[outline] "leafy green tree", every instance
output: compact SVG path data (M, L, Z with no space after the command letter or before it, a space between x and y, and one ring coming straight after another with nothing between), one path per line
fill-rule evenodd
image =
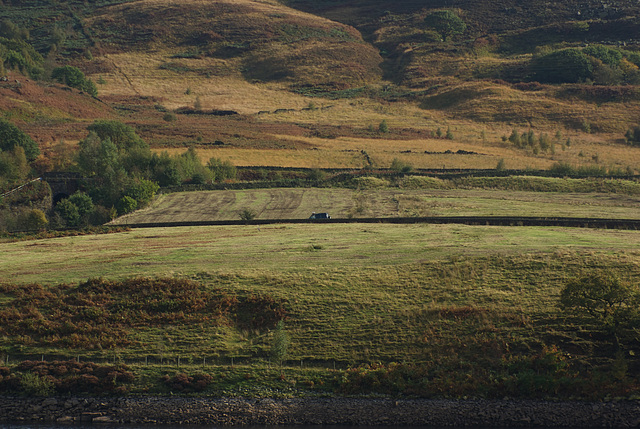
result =
M464 33L466 26L465 22L454 12L450 10L441 10L430 13L424 20L425 25L432 28L442 36L443 41L447 41L448 38L452 36Z
M136 200L129 196L123 196L118 202L117 206L117 210L119 215L123 215L132 212L137 209L138 206Z
M396 172L401 173L406 173L410 172L413 168L411 165L397 158L394 158L391 165L390 169Z
M98 95L97 88L93 82L85 77L84 73L76 67L70 66L65 66L54 68L51 74L51 78L70 87L78 89L87 93L95 97Z
M178 186L181 182L181 178L176 159L170 157L168 153L165 151L158 155L154 153L150 163L151 175L158 184L163 187L172 186Z
M94 205L92 200L90 196L83 192L77 192L72 195L69 199L77 208L78 212L81 217L86 218L94 211Z
M88 137L83 140L79 143L79 150L77 154L77 163L82 173L86 176L91 177L95 176L102 177L111 173L121 167L118 155L118 149L110 138L101 139L96 133L91 132Z
M44 212L38 209L31 209L27 214L24 220L24 225L28 231L38 231L46 229L48 222L47 218Z
M44 58L26 41L18 39L8 39L0 36L0 63L7 69L15 69L34 78L39 78L43 73Z
M577 83L592 78L594 69L592 63L587 55L582 50L573 48L567 48L536 57L532 61L530 66L532 73L533 79L545 83Z
M454 138L454 136L452 130L448 126L446 133L445 138L449 140L453 140Z
M389 128L387 123L386 120L382 120L379 125L378 130L381 133L387 133L389 132Z
M509 137L509 141L515 145L516 147L520 147L522 143L520 140L520 133L515 128L511 131L511 135Z
M622 281L616 276L610 273L598 271L569 281L561 291L560 300L560 307L566 311L585 316L604 328L615 337L615 343L619 344L620 335L627 329L640 327L638 314L640 303L640 290L637 285L631 285Z
M148 148L148 146L136 133L132 127L115 120L98 120L88 127L88 130L94 132L99 138L103 140L108 138L115 144L119 151L124 152L128 151L134 148Z
M23 148L25 156L29 162L33 161L41 154L38 146L34 140L16 126L5 120L0 119L0 151L11 151L14 147L18 146Z
M222 181L235 179L237 174L237 170L235 166L228 160L224 161L216 158L210 158L207 164L207 168L211 171L213 175L212 179L219 182Z
M130 176L149 178L152 178L152 164L154 156L149 147L134 147L120 154L120 160L123 167Z
M290 340L284 326L284 321L280 320L277 324L274 332L272 345L271 350L271 357L281 368L283 363L287 356L290 343Z
M108 207L115 205L117 201L121 198L129 180L128 174L121 164L117 147L113 144L109 138L102 140L92 131L87 138L80 142L77 157L77 164L80 171L86 177L91 179L87 184L89 194L95 203Z
M640 125L638 125L628 130L625 136L628 144L632 145L633 146L640 146Z
M0 37L8 39L17 39L28 40L30 37L28 30L20 27L8 19L3 19L0 23Z
M213 176L212 171L205 166L204 167L194 147L190 147L187 151L179 156L177 160L178 170L180 174L182 182L193 182L194 177L198 177L201 183L212 180Z
M80 226L81 217L78 210L78 207L74 204L68 199L63 199L55 206L54 210L61 218L64 222L66 226L73 228Z
M20 181L25 179L29 172L30 168L25 155L24 149L19 146L15 146L13 149L5 152L0 151L0 177L10 181Z
M145 206L152 200L156 193L159 189L159 185L155 182L148 180L142 179L132 180L129 185L125 191L125 196L128 196L132 198L136 201L136 208L140 208Z
M583 48L584 53L601 61L605 64L609 66L619 66L621 59L622 61L623 55L620 50L602 45L592 45L587 47Z

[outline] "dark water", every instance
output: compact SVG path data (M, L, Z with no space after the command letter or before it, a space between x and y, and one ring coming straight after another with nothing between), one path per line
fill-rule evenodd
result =
M192 425L130 425L108 424L55 424L45 423L43 424L0 424L0 429L182 429L186 428L191 429L517 429L502 426L498 427L490 426L473 426L457 427L449 426L445 427L439 426L365 426L321 425L316 426L300 425L291 425L263 426L259 425L237 426ZM536 427L538 429L564 429L559 427L550 428Z

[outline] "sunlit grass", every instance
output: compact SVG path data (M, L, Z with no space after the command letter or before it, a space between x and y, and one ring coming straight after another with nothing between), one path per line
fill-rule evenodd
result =
M307 270L332 270L347 266L359 269L446 259L452 256L469 257L492 253L515 254L560 251L630 252L638 248L640 234L634 231L625 231L560 228L495 227L453 225L423 225L350 224L346 225L293 225L165 228L143 229L100 236L83 236L0 244L4 256L0 263L0 279L21 282L56 282L77 281L91 277L123 278L135 275L191 275L202 271L247 273L266 272L303 272Z

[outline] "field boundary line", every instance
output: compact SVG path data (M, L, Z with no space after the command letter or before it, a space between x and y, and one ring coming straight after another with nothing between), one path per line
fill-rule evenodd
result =
M506 217L484 216L458 216L454 217L396 217L374 218L350 218L313 220L309 219L264 219L242 220L194 221L124 223L120 225L135 228L174 227L197 226L223 226L246 225L297 224L331 224L364 223L417 224L454 224L500 226L553 227L563 227L636 230L640 229L640 219L614 219L592 218L554 217Z

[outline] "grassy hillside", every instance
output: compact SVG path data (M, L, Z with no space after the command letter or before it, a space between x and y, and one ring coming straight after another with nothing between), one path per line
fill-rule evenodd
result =
M439 216L552 216L634 219L638 217L636 204L638 194L634 195L594 193L546 192L531 192L512 190L452 189L452 183L435 179L409 178L401 182L401 188L389 188L389 183L376 178L364 178L361 189L268 189L233 191L212 191L173 193L162 195L148 207L117 219L111 223L118 225L128 225L139 223L198 221L239 220L242 210L250 210L256 214L256 219L307 219L312 212L329 212L333 218ZM558 189L571 188L572 180L538 179L540 186L558 185ZM470 180L463 187L481 185L480 180L475 184ZM619 183L611 183L613 189L621 187ZM427 189L410 189L422 187Z
M628 354L615 361L611 340L598 326L559 311L559 291L570 278L599 269L609 269L631 282L638 281L637 233L631 232L545 228L511 228L440 225L299 225L293 226L170 228L147 229L100 236L86 236L0 244L5 257L0 262L0 275L18 284L0 286L0 316L3 320L2 351L14 361L22 356L80 356L82 360L138 362L132 367L135 383L124 388L139 392L181 392L161 381L163 375L208 373L214 378L205 392L213 394L252 395L295 395L324 392L348 393L373 392L436 397L484 396L601 398L606 395L627 396L634 391L635 358ZM272 324L250 326L244 308L264 308L266 316L279 308L277 302L286 310L285 327L292 341L283 377L267 363L273 339ZM180 277L174 282L143 280L117 282L133 275ZM194 320L194 309L210 306L221 311ZM629 372L619 372L616 365L623 363ZM85 279L99 275L104 278L86 283ZM11 367L17 375L28 369ZM42 289L31 282L46 283Z
M554 161L638 169L637 150L624 144L624 133L638 121L640 101L636 84L638 45L630 36L637 33L637 4L621 0L608 4L569 1L550 7L538 0L522 5L507 0L488 4L460 0L452 3L405 1L390 4L373 0L352 2L299 0L283 2L223 1L174 3L148 0L90 2L66 1L54 8L48 2L35 0L4 6L0 15L31 31L31 43L52 63L77 65L97 84L100 100L156 148L195 146L241 165L273 165L319 167L363 165L348 154L377 147L377 166L388 166L394 157L405 158L417 167L495 166L501 158L512 168L547 167ZM562 48L582 48L587 45L605 45L624 53L626 62L617 69L599 67L591 82L571 84L539 84L532 82L534 58ZM63 130L27 118L28 132L39 141L80 138L79 132L64 136L70 126L79 131L95 114L83 108L84 101L67 101L75 113ZM466 24L466 31L444 42L423 21L430 12L445 7L455 11ZM502 140L515 128L521 133L530 130L555 138L553 147L532 146L520 148ZM492 157L459 158L407 155L407 150L436 152L462 148ZM201 114L165 116L180 107L201 110ZM16 105L3 106L4 115L17 119L21 112ZM454 142L440 142L434 138L450 129ZM222 118L214 113L221 110L240 113ZM387 122L389 133L377 132L381 121ZM36 109L46 118L49 101ZM406 146L391 154L383 148ZM314 151L331 146L330 153Z

